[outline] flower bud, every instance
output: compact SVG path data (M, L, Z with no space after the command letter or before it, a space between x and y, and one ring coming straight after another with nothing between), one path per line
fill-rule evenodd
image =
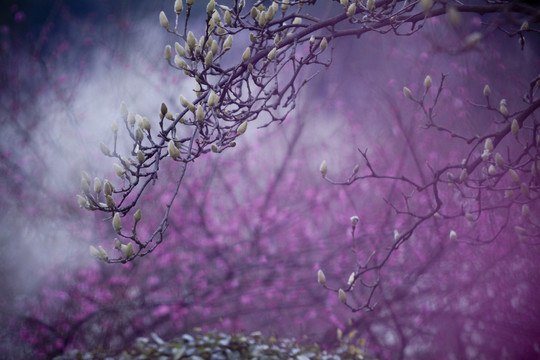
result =
M257 19L258 24L260 27L264 27L265 26L267 21L266 18L266 12L264 11L260 11L262 12L259 12Z
M233 36L231 35L229 35L226 39L223 44L223 52L224 52L228 51L231 47L232 46Z
M116 206L116 204L112 196L110 195L106 195L106 206L112 209L114 209Z
M501 114L506 115L508 115L508 112L506 104L506 99L502 99L500 102L500 106L499 111L500 109Z
M212 144L211 147L211 151L215 153L219 153L219 148L214 144Z
M194 1L195 0L186 0L186 5L187 3L188 7L191 7L193 5Z
M465 46L470 47L472 47L478 44L483 37L482 33L478 32L474 32L470 34L465 38Z
M242 55L242 59L243 63L246 63L249 59L251 55L251 51L249 47L247 48L246 49Z
M81 196L82 195L77 195L77 199L79 206L84 208L87 209L89 208L89 204L85 197Z
M90 182L87 178L83 176L81 179L81 188L84 194L91 192L90 191Z
M490 152L492 151L494 147L493 146L493 142L491 138L487 138L485 142L484 149Z
M453 230L451 230L449 234L449 238L452 242L453 241L457 240L457 233Z
M119 234L122 228L122 225L119 213L115 213L113 217L112 225L114 230Z
M461 21L461 17L459 11L453 6L447 6L446 14L452 26L456 27L456 28L460 25Z
M374 0L367 0L366 6L368 11L371 12L372 12L375 7L375 3Z
M197 41L192 31L189 31L188 33L187 40L187 44L189 48L192 52L194 51L197 45Z
M463 182L467 180L468 176L468 172L466 168L463 168L460 173L459 180L459 182Z
M124 255L126 259L132 256L134 252L132 243L130 242L129 244L125 245L126 244L121 244L120 247L120 249Z
M350 286L354 283L355 279L355 274L356 273L352 272L349 277L347 283L348 286Z
M237 135L241 135L244 134L247 129L248 122L247 120L243 122L242 122L238 128L237 129L236 133Z
M465 215L465 218L469 221L474 221L475 218L473 214L472 213L468 213L468 211Z
M349 18L351 18L355 15L356 11L356 2L353 2L353 3L349 5L347 9L346 14Z
M400 237L400 234L398 230L396 229L394 229L393 235L394 241L398 241Z
M420 4L422 9L425 13L429 12L433 6L433 0L420 0Z
M339 301L345 304L346 304L347 300L346 293L341 289L339 289L338 292L338 297Z
M295 17L292 23L294 25L300 25L302 22L302 18L300 17Z
M225 23L227 26L231 26L232 22L232 18L231 14L227 9L224 14L224 19Z
M350 219L352 227L354 227L358 224L359 220L359 217L357 216L352 216Z
M523 204L522 207L522 215L524 218L528 218L530 215L530 209L528 205L527 204Z
M139 209L135 212L134 216L134 220L136 224L137 223L141 220L142 216L141 210Z
M102 142L100 142L100 149L102 153L106 156L110 156L111 153L108 147Z
M320 47L321 51L324 51L327 47L328 44L327 41L326 37L323 37L321 40L319 47Z
M528 21L525 21L521 24L520 31L525 31L529 29L529 25Z
M174 10L176 14L180 14L182 12L183 8L183 4L182 0L176 0L174 6Z
M180 158L181 155L179 150L176 146L173 140L170 140L168 146L168 155L175 160L179 158Z
M511 169L509 169L508 172L511 179L514 183L518 183L519 181L519 176L515 170Z
M326 177L327 171L327 165L326 160L323 160L320 166L320 168L319 170L323 177L323 178Z
M107 261L108 260L108 256L105 250L100 246L99 245L99 249L95 248L94 246L90 245L90 254L99 260Z
M196 120L199 122L203 122L205 116L204 111L201 105L198 105L198 107L196 111Z
M340 0L340 4L345 8L348 8L349 2L349 0Z
M208 97L207 103L209 108L213 108L217 103L218 102L218 98L216 94L212 89Z
M492 163L488 168L488 174L492 176L496 174L497 172L495 167Z
M122 166L116 163L114 163L113 166L115 171L117 175L117 176L122 177L124 176L125 170Z
M207 6L206 11L207 15L211 16L213 13L215 9L215 4L214 0L210 0Z
M427 90L428 89L432 86L432 80L430 76L428 74L425 78L424 82L424 86Z
M319 269L317 274L318 282L321 286L325 286L326 284L326 280L325 275L321 269Z
M159 17L160 25L166 29L168 29L169 23L166 14L165 15L164 11L161 11L159 15Z
M517 137L519 132L519 124L517 120L518 119L513 119L513 120L511 124L511 131L513 135Z
M403 87L403 93L406 98L413 99L411 90L407 87Z
M100 179L97 177L95 177L94 182L94 192L99 193L101 192L102 187Z
M352 174L355 175L358 173L360 166L358 163L353 169Z
M501 153L497 153L495 157L495 161L497 166L501 168L504 166L504 161L501 155L499 154Z
M103 187L104 195L112 195L112 193L114 190L114 188L110 182L106 179L104 181Z
M267 58L270 61L272 61L275 57L277 49L275 47L268 53Z
M482 161L486 161L489 160L491 153L489 150L485 149L484 149L483 153L481 155Z
M164 58L168 61L170 61L172 57L171 45L166 45L164 49Z
M483 90L483 94L485 97L489 97L491 93L491 91L489 85L486 84Z

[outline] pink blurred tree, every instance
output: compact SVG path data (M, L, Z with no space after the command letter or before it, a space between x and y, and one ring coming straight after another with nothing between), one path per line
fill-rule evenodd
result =
M335 2L312 6L306 1L275 2L248 7L238 0L228 8L210 1L201 39L188 32L191 5L175 3L175 27L160 13L160 24L186 42L165 48L165 59L192 80L193 94L184 94L179 105L163 104L155 121L121 108L121 124L113 126L114 143L101 145L102 151L116 161L115 170L120 180L107 182L84 175L80 206L111 215L118 257L103 248L93 248L93 255L107 262L130 264L114 269L96 266L60 279L54 276L38 301L31 304L21 335L47 354L97 344L118 349L149 328L168 334L198 326L274 331L281 335L307 334L331 345L336 326L348 333L355 330L380 358L432 358L442 352L456 358L527 356L533 355L540 311L534 306L538 285L538 146L538 53L526 58L538 33L536 9L523 2L478 3L470 4L424 1L408 3L399 1ZM329 159L319 167L324 178L337 187L329 186L313 173L314 157L323 146ZM385 57L411 66L404 75L402 67L386 68L376 60ZM366 38L372 57L359 54L354 37ZM337 294L329 298L315 286L314 275L320 268L319 283ZM316 114L345 119L333 126ZM152 252L152 258L144 262L132 260ZM427 49L413 42L423 34ZM252 124L267 128L253 135ZM285 128L266 125L286 120ZM346 309L358 312L347 322ZM113 235L104 248L113 247Z

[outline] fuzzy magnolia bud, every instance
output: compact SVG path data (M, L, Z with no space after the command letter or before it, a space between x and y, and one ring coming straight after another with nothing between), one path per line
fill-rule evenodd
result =
M367 0L366 6L368 11L371 12L372 12L375 7L375 1L373 0Z
M218 149L217 145L213 144L211 146L211 151L215 153L219 153L219 147Z
M89 204L85 197L81 196L82 195L77 195L77 200L80 207L82 207L88 210Z
M174 10L176 14L180 14L182 12L183 8L183 4L182 0L176 0L174 6Z
M141 210L139 208L135 213L133 217L134 217L134 219L135 223L139 222L141 220L142 216Z
M134 251L133 250L133 246L131 242L127 245L123 244L120 245L120 249L126 258L128 258L133 255Z
M323 177L326 177L327 171L327 165L326 160L323 160L320 166L319 170Z
M451 230L449 234L449 239L453 241L457 240L457 233L453 230Z
M138 150L137 153L137 160L138 160L140 164L144 163L145 159L145 157L144 153L140 150Z
M204 111L201 105L199 105L196 111L196 120L199 122L203 122L205 116Z
M116 204L112 196L110 195L106 195L106 203L107 207L111 208L112 209L116 207Z
M160 25L166 29L168 29L169 23L166 14L165 15L164 11L161 11L159 15L159 17Z
M504 165L504 161L501 155L499 154L501 153L497 153L495 156L495 161L498 167L502 168Z
M493 142L491 138L487 138L485 142L484 149L490 152L493 150Z
M485 97L489 97L491 93L491 91L489 85L486 84L483 90L483 94Z
M339 289L338 292L338 297L339 301L345 304L347 301L346 293L341 289Z
M194 51L197 45L197 41L192 31L189 31L188 33L187 40L187 44L190 50L190 51Z
M247 129L247 127L248 123L246 119L246 121L242 122L236 131L237 135L241 135L244 134Z
M428 89L432 86L432 80L430 76L428 74L425 78L424 82L424 86L427 90Z
M251 55L251 51L249 47L247 48L246 49L242 55L242 60L244 63L248 62L249 58L250 60Z
M100 179L96 177L94 180L94 190L96 193L100 193L102 188L102 187Z
M359 221L359 217L357 216L353 216L350 218L351 224L354 228L357 225Z
M232 35L229 35L226 39L223 44L223 52L225 52L229 50L232 47L233 37Z
M513 119L513 120L511 124L511 131L513 135L517 137L519 132L519 124L517 120L518 119Z
M520 188L522 195L526 198L530 198L530 194L529 187L526 183L521 183Z
M113 166L115 171L117 175L117 176L122 177L124 176L125 170L122 166L116 163L114 163Z
M452 26L456 27L456 28L460 25L461 21L461 17L459 11L453 6L447 6L446 14Z
M325 286L326 284L326 280L325 275L323 271L319 269L317 275L318 282L321 286Z
M115 213L113 217L112 224L114 230L119 234L122 228L122 225L119 213Z
M488 174L492 176L496 174L496 172L497 172L495 167L492 163L488 168Z
M353 3L349 5L347 9L346 14L349 18L351 18L355 15L356 11L356 2L353 2Z
M216 94L213 90L211 90L207 101L208 107L212 108L217 104L218 100L218 98Z
M327 48L328 43L326 37L323 37L321 41L319 46L322 52L323 51Z
M501 114L506 115L508 115L508 112L506 104L506 99L502 99L500 102L500 106L499 111L500 109Z
M275 48L274 48L268 53L267 58L270 61L274 59L276 54L277 49Z
M525 31L529 29L529 25L528 21L524 21L521 26L520 29L520 31Z
M420 0L420 4L423 11L427 13L428 12L430 11L433 6L433 0Z
M90 245L90 251L91 255L95 257L99 260L107 261L108 259L108 255L104 249L100 246L99 245L99 249L94 247L95 246Z
M114 188L110 182L106 179L105 178L103 186L103 190L105 195L112 195Z
M403 93L406 98L413 99L411 90L407 87L403 87Z
M209 51L205 57L205 67L211 67L213 63L213 52L211 51Z
M356 273L352 272L349 277L347 283L348 286L350 286L354 283L355 279L355 274Z
M514 183L518 183L519 181L519 176L515 170L511 169L509 169L508 173L511 179Z
M355 175L358 173L360 166L358 163L353 169L352 174Z
M107 156L110 156L111 153L109 148L102 142L100 144L100 149L103 154Z
M232 18L231 14L227 9L224 14L224 20L226 25L230 26L232 23Z
M164 49L164 58L168 61L170 61L172 57L172 52L171 47L170 45L166 45Z
M172 140L170 140L168 146L168 152L169 156L175 160L179 158L180 158L181 155L179 150L175 145L174 141Z

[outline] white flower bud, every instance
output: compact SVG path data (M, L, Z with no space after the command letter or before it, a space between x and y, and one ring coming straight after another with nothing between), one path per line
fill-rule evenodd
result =
M112 196L110 195L106 195L106 206L112 209L114 209L116 206L116 204Z
M429 12L433 6L433 0L420 0L420 4L422 9L425 13Z
M453 6L448 6L446 7L447 9L446 14L452 26L456 27L456 28L460 26L461 20L461 16L458 10Z
M227 26L231 26L232 22L232 18L231 14L227 9L224 14L224 19L225 23Z
M173 140L170 140L168 144L168 155L175 160L179 158L180 158L181 155L179 150L176 146Z
M321 51L324 51L327 47L328 43L326 37L323 37L321 40L319 47L320 47Z
M213 13L215 9L215 4L214 0L210 0L207 6L206 11L207 15L211 16Z
M223 44L223 52L225 52L229 50L232 46L233 36L231 35L229 35L226 39Z
M495 167L492 163L488 168L488 174L492 176L496 174L497 172Z
M104 196L105 195L112 195L114 188L110 182L106 179L105 178L103 185Z
M483 94L485 97L489 97L491 93L491 91L489 85L486 84L483 90Z
M403 93L406 98L413 99L411 90L407 87L403 87Z
M346 9L347 8L349 4L349 0L340 0L340 4Z
M166 45L164 49L164 58L168 61L170 61L172 57L172 52L171 47L170 45Z
M519 124L517 120L518 119L513 119L513 120L511 124L511 131L513 135L517 137L519 132Z
M461 182L463 182L467 180L468 176L468 172L466 168L463 168L460 173L459 180Z
M216 94L212 89L208 97L207 103L209 108L213 108L217 103L218 102L218 98Z
M292 23L294 25L300 25L302 22L302 18L300 17L295 17Z
M506 104L506 99L502 99L500 102L500 106L499 111L500 109L501 114L506 115L508 115L508 112Z
M453 230L451 230L449 234L449 238L452 242L453 241L457 240L457 233Z
M326 280L325 275L321 269L319 269L317 274L318 282L321 286L325 286L326 284Z
M371 12L372 12L375 7L375 3L374 0L367 0L366 6L368 11Z
M94 182L94 190L96 193L100 193L102 188L101 182L99 178L97 177L95 177Z
M115 171L117 175L117 176L122 177L124 176L125 170L122 166L116 163L114 163L113 166Z
M483 37L482 33L478 32L474 32L470 34L465 38L465 46L470 47L472 47L478 44Z
M177 42L175 42L174 47L175 45L175 50L178 56L185 57L186 55L186 50Z
M323 177L323 178L326 177L327 171L327 165L326 160L323 160L320 166L320 168L319 170Z
M528 205L527 204L523 204L522 207L522 215L524 218L528 218L530 215L530 209Z
M217 145L213 144L211 146L211 151L215 153L219 153L219 147L218 149Z
M275 58L276 52L277 50L278 49L274 48L268 53L267 58L270 62L271 61Z
M354 283L355 279L355 274L356 273L352 272L349 277L347 283L348 286L350 286Z
M247 61L249 60L251 55L251 51L249 47L247 48L246 49L242 55L242 59L243 63L249 62Z
M133 246L131 242L129 244L125 245L126 244L121 244L120 247L120 249L124 255L126 259L133 255L134 251L133 250Z
M113 217L112 225L114 230L119 234L122 228L122 225L119 213L115 213Z
M209 51L206 56L205 59L205 67L211 67L211 66L213 62L213 55L212 51Z
M529 29L529 25L528 21L524 21L521 26L520 29L520 31L525 31Z
M210 48L210 49L212 53L212 55L216 55L217 54L219 49L218 44L219 43L215 40L212 40L212 42Z
M289 6L289 0L283 0L282 5L281 3L281 8L284 12L288 10Z
M135 224L136 223L137 223L141 220L142 216L142 213L140 209L138 209L135 213L133 217L134 217Z
M189 31L188 33L187 40L187 44L191 52L192 50L192 53L195 49L197 45L197 41L192 31Z
M519 176L515 170L509 168L508 173L511 179L514 183L518 183L519 181Z
M400 234L398 230L396 229L395 228L393 233L394 241L398 241L400 237Z
M77 199L79 206L84 208L87 209L89 208L89 204L85 197L81 196L82 195L77 195Z
M493 146L493 142L491 138L487 138L485 141L484 149L490 152L492 151L494 147Z
M359 221L359 217L357 216L353 216L350 218L351 224L354 228L357 225Z
M495 161L497 166L501 168L504 166L504 161L501 155L499 154L501 153L497 153L495 156Z
M481 155L482 160L485 161L489 160L491 153L489 150L485 149L484 149L483 153Z
M247 129L248 122L247 120L243 122L242 122L238 128L236 132L237 135L241 135L244 134Z
M351 18L355 15L356 11L356 4L354 1L353 3L349 5L347 9L346 14L349 18Z
M90 192L90 180L83 176L81 179L81 186L82 190L85 194Z
M196 111L196 120L199 122L203 122L205 117L204 111L201 105L198 105L198 107Z
M339 301L345 304L346 304L347 300L346 293L341 289L339 289L338 292L338 297Z
M428 89L432 86L432 80L430 76L428 74L425 78L424 82L424 86L427 90Z
M266 12L264 11L260 11L262 12L259 12L257 19L258 24L260 27L264 27L265 26L267 21L266 18Z
M182 12L183 8L183 4L182 0L176 0L174 6L174 10L176 14L180 14Z
M102 142L100 142L100 149L103 154L107 156L110 156L111 153L109 148Z
M530 198L530 194L529 187L526 183L521 183L520 188L522 195L526 198Z
M159 15L159 17L160 25L166 29L168 29L169 23L166 14L165 15L164 11L161 11Z
M108 256L105 250L100 246L99 245L99 250L93 246L91 244L90 247L90 254L99 260L107 261L108 260Z

